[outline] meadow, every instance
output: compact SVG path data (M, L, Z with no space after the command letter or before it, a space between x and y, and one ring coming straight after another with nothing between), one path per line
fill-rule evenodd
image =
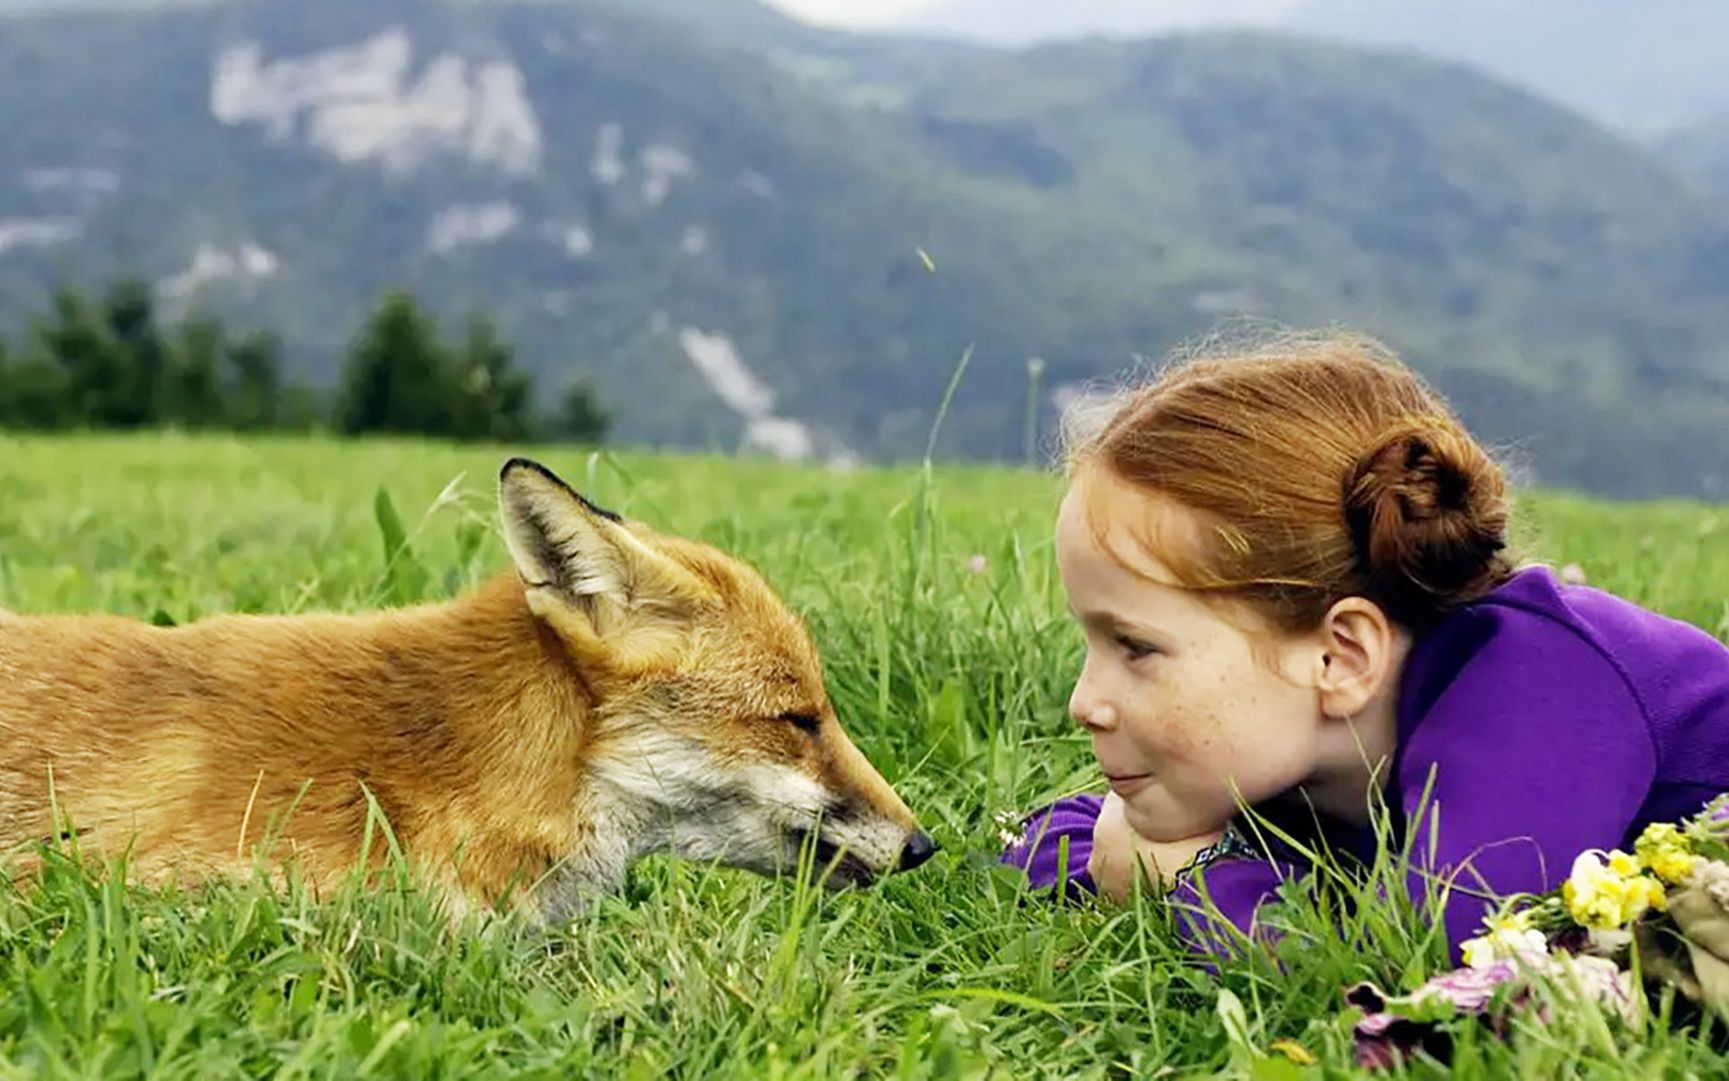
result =
M322 899L247 882L147 891L54 859L42 879L0 885L0 1077L257 1077L975 1078L1350 1075L1352 1044L1340 989L1360 979L1406 990L1445 965L1444 947L1407 905L1375 904L1338 919L1339 884L1291 899L1281 952L1209 972L1174 945L1167 915L1150 899L1125 908L1050 905L1022 893L1018 875L995 865L1004 816L1100 783L1085 742L1063 708L1082 647L1065 616L1048 537L1059 486L1055 475L980 468L826 470L729 459L403 442L156 435L0 439L0 606L20 611L104 611L175 623L222 611L356 610L451 596L506 566L492 499L497 468L509 454L538 456L600 504L722 546L756 564L812 625L841 722L944 846L930 864L867 889L837 892L654 856L637 866L628 886L567 925L541 931L502 923L447 930L425 896L402 884ZM1606 504L1553 493L1519 493L1519 538L1528 556L1581 567L1592 583L1729 636L1729 509L1678 503ZM1452 1065L1459 1077L1721 1074L1720 1035L1675 1028L1660 1016L1635 1032L1577 1010L1515 1027L1505 1041L1463 1028Z

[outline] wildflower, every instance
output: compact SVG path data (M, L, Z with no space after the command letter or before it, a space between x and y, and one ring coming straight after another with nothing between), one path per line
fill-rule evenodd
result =
M969 572L975 575L982 575L986 573L988 569L988 559L982 554L975 554L969 558L966 565Z
M1534 926L1532 911L1528 909L1521 909L1516 911L1495 917L1488 921L1491 929L1506 931L1526 931Z
M1678 827L1671 823L1661 822L1653 822L1645 828L1635 842L1635 853L1643 857L1648 852L1665 847L1686 847L1687 842Z
M1513 981L1520 971L1518 966L1507 960L1479 969L1461 968L1432 977L1408 997L1407 1001L1414 1006L1426 1004L1443 1004L1455 1011L1463 1013L1477 1013L1484 1009L1499 988Z
M1691 820L1688 831L1690 835L1699 832L1709 835L1729 822L1729 794L1716 796Z
M1549 951L1546 937L1542 931L1514 925L1515 920L1501 920L1486 934L1467 940L1461 944L1462 957L1468 968L1482 970L1505 961L1524 963L1535 962L1547 957Z
M1561 971L1571 978L1573 986L1586 1000L1611 1011L1628 1024L1636 1023L1639 1019L1641 999L1634 992L1632 974L1606 958L1590 956L1568 956L1557 958Z
M1567 564L1561 568L1559 576L1564 583L1575 585L1581 585L1587 583L1587 576L1585 570L1579 563L1574 562Z
M1634 931L1624 929L1612 930L1589 929L1583 932L1583 937L1575 952L1584 955L1613 959L1622 956L1633 944L1635 937Z
M1684 882L1692 873L1701 858L1692 853L1686 836L1672 823L1652 823L1642 833L1635 843L1635 851L1641 861L1662 881L1674 885Z
M1562 888L1563 900L1575 921L1590 929L1611 930L1623 926L1639 918L1652 908L1665 908L1665 896L1660 882L1639 873L1638 861L1617 849L1609 854L1607 862L1595 850L1582 853L1574 862L1571 873Z
M1445 1024L1454 1017L1485 1016L1502 1033L1508 1014L1527 1009L1541 1022L1548 1012L1543 1002L1532 995L1533 988L1548 980L1570 988L1580 999L1613 1013L1631 1024L1639 1020L1641 1003L1631 974L1606 958L1542 951L1521 962L1505 959L1480 967L1465 967L1434 976L1409 995L1390 996L1368 982L1346 988L1346 1001L1363 1011L1352 1032L1356 1062L1369 1069L1392 1066L1417 1048L1444 1060L1451 1043Z
M992 815L999 843L1006 848L1017 848L1026 842L1026 826L1023 816L1013 811L999 811Z

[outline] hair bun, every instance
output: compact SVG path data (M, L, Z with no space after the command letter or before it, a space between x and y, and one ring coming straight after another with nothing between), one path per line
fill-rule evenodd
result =
M1511 571L1505 556L1507 516L1503 475L1475 443L1445 425L1425 420L1388 433L1358 459L1345 482L1344 509L1367 594L1386 608L1391 617L1410 627L1420 626L1493 589Z

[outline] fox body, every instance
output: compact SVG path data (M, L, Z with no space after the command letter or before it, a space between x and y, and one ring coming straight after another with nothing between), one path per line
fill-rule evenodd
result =
M514 568L451 602L358 615L218 616L170 629L112 616L0 616L0 844L22 850L71 828L82 850L125 853L142 878L250 869L262 841L317 888L355 868L375 804L408 859L442 885L458 906L503 904L554 919L620 882L631 860L655 850L772 873L792 866L808 841L837 882L861 882L924 862L935 848L903 801L845 736L825 692L818 655L803 625L753 569L711 547L661 533L594 507L542 466L513 458L500 473L498 505Z

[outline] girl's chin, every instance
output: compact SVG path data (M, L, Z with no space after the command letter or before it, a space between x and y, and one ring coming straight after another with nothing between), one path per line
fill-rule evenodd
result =
M1142 799L1135 801L1124 797L1125 820L1133 831L1145 840L1157 843L1184 841L1215 832L1223 828L1221 824L1211 824L1203 818L1171 806L1169 798L1160 793L1142 790Z

